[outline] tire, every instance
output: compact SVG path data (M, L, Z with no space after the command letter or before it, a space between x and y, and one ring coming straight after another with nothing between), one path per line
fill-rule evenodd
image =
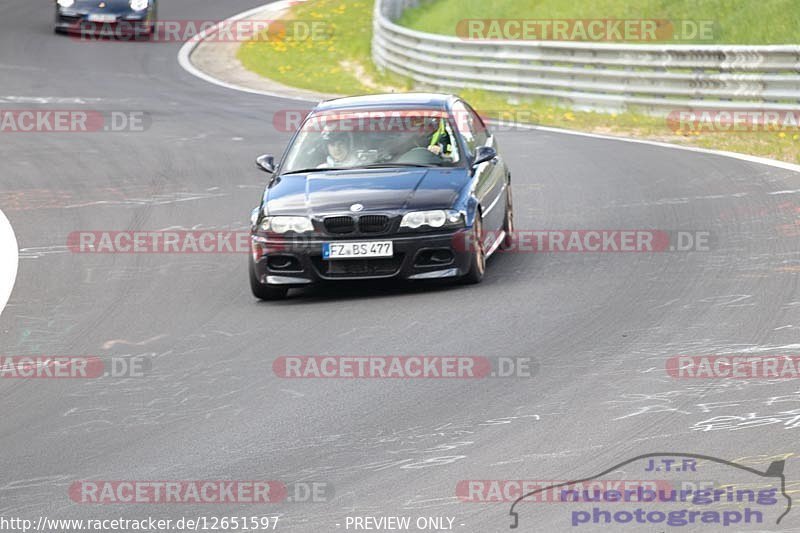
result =
M462 278L462 282L466 284L477 284L482 281L485 273L486 265L486 253L483 241L482 216L478 211L473 226L473 234L471 235L472 245L475 249L470 262L470 271Z
M508 250L513 248L515 239L514 234L514 228L513 196L510 182L507 186L507 204L503 229L505 233L505 237L499 247L504 250Z
M258 279L255 270L255 266L251 257L249 265L249 277L252 294L257 298L264 301L272 301L284 299L288 293L288 288L284 287L270 285L261 283Z

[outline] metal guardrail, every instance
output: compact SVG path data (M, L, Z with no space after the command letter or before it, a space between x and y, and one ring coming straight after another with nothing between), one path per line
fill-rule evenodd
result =
M552 97L567 101L575 108L619 112L631 106L662 114L677 109L781 110L800 111L800 45L761 46L705 45L652 45L541 41L506 41L470 40L415 31L394 23L407 8L418 5L418 0L376 0L372 49L373 59L378 66L413 79L421 86L453 92L465 89L480 89L507 95Z

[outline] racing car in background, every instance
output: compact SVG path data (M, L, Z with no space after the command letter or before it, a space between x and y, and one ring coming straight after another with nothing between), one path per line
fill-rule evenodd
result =
M96 34L113 36L118 35L137 35L150 36L154 31L157 19L157 0L56 0L55 31L59 33L67 33Z

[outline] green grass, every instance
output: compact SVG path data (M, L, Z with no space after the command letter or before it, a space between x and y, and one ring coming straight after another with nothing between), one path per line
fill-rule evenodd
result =
M468 101L483 115L495 118L519 116L520 120L540 125L604 134L654 140L690 146L750 154L800 164L800 131L740 132L733 133L676 131L668 123L666 118L653 116L632 110L622 113L612 114L576 111L548 99L515 99L512 104L503 96L481 91L463 91L459 94Z
M250 70L290 86L328 93L351 94L378 92L391 86L403 90L410 88L409 83L400 77L382 73L375 68L371 60L372 18L373 0L315 0L306 4L300 4L291 9L291 18L302 23L315 21L323 23L325 37L320 39L286 39L256 40L246 43L240 48L238 56L243 65ZM286 27L293 28L290 22Z
M238 57L247 69L287 85L326 93L345 94L364 94L394 91L406 91L414 88L408 79L388 73L381 73L371 62L372 14L373 0L313 0L292 8L291 18L302 21L323 21L332 32L331 38L295 42L280 40L259 40L246 43L239 50ZM555 101L544 99L508 99L502 96L482 91L460 91L461 95L478 110L491 116L501 113L527 112L532 123L583 131L656 140L694 146L752 154L800 164L800 134L793 132L781 134L774 132L746 133L703 133L698 135L672 131L664 119L631 111L619 114L608 114L573 111ZM557 6L560 11L549 16L568 16L569 2L565 0L493 0L497 17L505 7L519 17L523 11L512 6ZM435 6L451 5L452 0L438 0L430 6L433 18L484 16L483 2L475 0L457 0L459 8L454 14ZM599 14L589 5L620 5L622 0L573 0L587 6L583 18ZM762 0L763 13L771 12L778 5L785 6L791 4L782 0ZM641 0L637 5L679 4L668 0ZM733 3L726 0L696 0L696 4L729 5ZM798 7L784 12L788 21L790 10L796 20ZM774 27L782 27L778 16ZM793 30L797 32L800 24L798 20ZM629 19L635 15L634 11L626 15ZM739 0L741 6L750 0ZM690 0L683 0L680 5L688 4ZM418 13L408 17L418 17Z
M679 41L683 43L726 44L800 44L800 2L796 0L491 0L491 9L487 9L487 0L423 0L420 6L407 10L398 23L417 30L456 36L458 21L466 19L528 19L539 20L562 19L667 19L673 21L713 21L712 39L692 39Z

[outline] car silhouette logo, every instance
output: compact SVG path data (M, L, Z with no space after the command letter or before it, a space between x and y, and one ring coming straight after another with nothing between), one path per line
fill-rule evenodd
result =
M354 204L350 207L350 211L355 212L359 212L363 210L364 208L365 207L361 204L357 203L358 204Z

